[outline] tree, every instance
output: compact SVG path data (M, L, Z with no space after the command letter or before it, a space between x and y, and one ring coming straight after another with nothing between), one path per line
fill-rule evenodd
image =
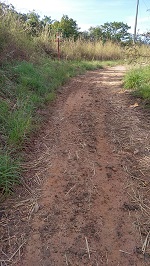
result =
M0 15L4 15L3 16L8 14L9 13L17 13L15 10L13 5L11 4L7 5L4 3L0 2Z
M98 27L90 27L89 32L91 41L92 40L96 40L103 39L103 34L101 26L96 26Z
M27 21L26 21L28 32L33 36L37 36L41 30L42 28L42 24L40 20L40 17L34 10L28 13L27 14Z
M119 42L123 41L129 38L130 37L130 33L128 33L128 31L131 27L126 24L122 22L114 22L116 21L109 23L108 22L101 26L102 27L103 37L106 40L110 40L114 41Z
M128 31L131 28L126 24L125 24L122 22L111 22L109 23L107 22L103 24L103 25L95 27L91 27L89 30L91 38L92 38L95 40L101 39L103 41L111 40L115 42L119 42L124 41L131 38L130 32L129 34Z
M55 20L52 25L52 29L56 32L61 30L60 27L60 22L56 20Z
M79 33L79 29L77 24L76 21L72 20L74 19L68 17L67 15L63 15L63 17L61 19L59 26L61 28L63 36L66 38L74 37L76 39L78 37Z
M90 38L90 33L88 31L84 31L79 33L79 38L83 40L89 40Z
M53 25L51 24L55 21L51 19L51 16L47 17L49 16L44 16L44 17L41 21L41 23L43 26L44 27L48 25Z

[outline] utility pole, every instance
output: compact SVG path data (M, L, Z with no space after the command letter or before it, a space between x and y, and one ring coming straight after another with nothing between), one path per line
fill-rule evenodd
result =
M137 28L137 24L138 10L139 4L139 0L137 0L136 14L135 21L134 33L134 37L133 42L135 45L136 39Z

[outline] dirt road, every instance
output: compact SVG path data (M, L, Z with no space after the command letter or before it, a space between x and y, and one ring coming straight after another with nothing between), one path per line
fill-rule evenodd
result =
M37 175L40 191L28 218L29 227L27 231L26 243L23 248L23 253L15 265L26 266L84 266L95 266L106 265L113 266L150 265L150 259L149 252L145 258L140 250L141 242L137 221L139 207L135 202L131 202L126 189L129 185L128 175L124 161L128 158L128 166L134 165L133 157L138 156L138 150L136 145L125 145L126 141L121 142L120 138L126 135L119 123L119 117L124 115L125 107L133 116L136 111L133 104L127 102L122 90L122 79L125 69L124 67L115 67L102 70L96 70L74 78L59 90L56 101L49 110L49 120L42 130L40 135L34 144L34 161L40 162L40 168L37 164ZM40 177L38 168L47 170ZM126 139L131 136L127 135Z

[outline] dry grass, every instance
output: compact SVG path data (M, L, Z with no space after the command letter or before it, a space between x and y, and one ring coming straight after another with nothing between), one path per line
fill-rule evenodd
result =
M150 62L150 49L149 45L139 44L141 45L132 45L122 46L121 44L115 43L108 41L104 43L101 41L94 41L79 39L77 41L65 39L61 38L60 41L60 45L61 57L68 60L84 60L82 59L89 60L116 60L120 59L120 60L124 59L130 62L135 63L142 63L146 64ZM38 38L34 38L37 45L42 47L45 52L52 55L57 56L57 44L56 39L54 35L50 35L46 28Z
M142 44L138 44L140 45L126 46L124 49L124 56L127 61L127 62L132 63L132 67L137 65L139 66L139 64L144 65L146 65L150 63L150 46L148 45Z
M108 41L104 45L102 41L93 42L89 41L78 40L75 42L72 40L63 40L61 43L61 51L64 58L74 60L84 60L82 59L91 60L113 60L122 59L123 57L122 49L124 49L119 45ZM57 51L57 44L56 42L52 42L51 44L54 50Z
M141 161L139 161L142 168L142 169L146 169L150 171L150 156L144 156L144 157L139 160Z

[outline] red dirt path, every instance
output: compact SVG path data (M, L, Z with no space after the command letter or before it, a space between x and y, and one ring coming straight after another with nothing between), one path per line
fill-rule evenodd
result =
M89 72L85 75L73 79L64 87L55 104L53 114L49 121L49 126L47 126L45 144L49 150L49 159L51 163L49 174L46 178L42 187L42 192L38 203L40 207L32 220L30 237L27 244L24 258L20 265L29 266L38 266L89 265L106 265L117 266L142 265L136 256L136 245L135 230L132 223L132 220L124 208L128 201L124 188L126 176L122 168L120 159L118 155L114 153L113 148L106 135L105 118L107 111L107 106L106 101L110 86L119 86L124 69L111 68L106 70L101 71Z
M34 200L29 200L30 211L27 212L28 199L14 205L14 210L9 210L7 225L10 229L9 234L9 245L16 227L16 237L20 239L20 253L16 252L12 260L2 260L9 265L26 266L104 266L139 266L150 265L150 255L146 249L143 257L141 249L141 238L146 239L147 229L141 229L142 236L139 235L139 229L137 222L139 215L139 206L130 200L126 187L130 187L124 163L125 157L129 166L133 166L135 158L139 156L139 151L127 144L121 141L120 134L128 139L128 127L123 120L121 129L120 116L124 119L125 109L129 119L129 129L132 115L136 115L122 93L122 79L126 68L119 66L110 68L88 72L84 75L73 78L66 85L59 89L57 99L45 113L48 118L37 139L34 139L34 150L29 148L29 170L27 175L32 181L34 175L39 186L31 196ZM27 189L31 195L33 190L26 185ZM123 131L124 124L127 132ZM20 192L19 198L23 197Z

